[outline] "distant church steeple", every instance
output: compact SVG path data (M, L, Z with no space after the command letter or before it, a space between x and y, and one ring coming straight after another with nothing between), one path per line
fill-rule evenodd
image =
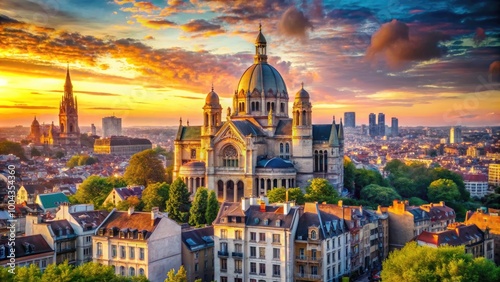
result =
M80 144L80 133L78 125L78 116L77 99L73 95L73 86L71 80L69 69L69 63L67 69L65 82L64 87L64 94L61 101L59 113L59 126L62 140L61 141L62 143L71 144Z

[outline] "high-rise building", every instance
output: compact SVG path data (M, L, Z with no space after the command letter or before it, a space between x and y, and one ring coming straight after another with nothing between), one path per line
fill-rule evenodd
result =
M369 135L373 137L378 135L378 130L376 120L376 115L374 113L370 113L369 116Z
M96 134L97 136L96 131L96 126L93 124L91 124L91 135L95 136Z
M462 135L461 128L459 127L451 127L450 130L450 144L461 143L462 141Z
M355 123L355 112L345 112L344 115L345 124L343 125L346 127L355 128L356 124Z
M118 118L114 116L109 116L111 117L106 117L102 119L103 137L119 136L122 135L122 122L121 118Z
M379 113L378 116L378 135L381 136L385 136L385 114L383 113Z
M396 117L392 117L391 122L391 135L393 136L397 136L399 135L398 124L398 119Z

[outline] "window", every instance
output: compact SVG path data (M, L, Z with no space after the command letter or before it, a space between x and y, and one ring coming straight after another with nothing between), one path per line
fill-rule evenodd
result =
M273 234L273 243L280 243L280 234Z
M227 239L227 230L225 229L221 229L221 237L220 235L221 239Z
M227 277L221 276L221 282L228 282L228 281Z
M250 257L251 257L255 258L256 256L256 247L252 246L250 248Z
M255 262L251 262L250 265L250 272L251 274L255 274L257 273L256 268L256 264Z
M225 147L222 152L223 164L224 167L238 167L238 155L237 151L233 146L229 145L230 146Z
M300 248L299 251L299 255L300 259L304 259L305 257L305 250L304 248Z
M115 258L117 255L117 247L116 245L112 245L111 248L111 254L112 258Z
M327 264L330 264L331 259L330 258L331 254L327 254Z
M102 256L102 242L101 244L100 242L96 244L97 254L97 256Z
M139 258L140 260L144 260L145 253L144 252L144 248L139 248Z
M266 240L266 238L265 233L259 233L259 242L265 242Z
M242 231L240 230L236 230L235 233L235 239L238 240L242 240Z
M235 246L235 252L240 253L242 253L242 244L237 244L233 245Z
M126 258L126 251L125 246L120 246L120 256L122 259Z
M135 259L135 247L129 247L129 258L131 259Z
M283 113L285 112L285 103L281 103L280 106L280 112Z
M194 270L196 273L198 270L198 263L195 263Z
M134 267L130 267L129 270L129 276L135 276L135 268Z
M263 247L259 247L259 258L265 258L265 249L267 248Z
M250 235L250 241L256 241L256 232L251 232Z
M144 275L144 270L145 269L141 268L139 270L139 275Z
M226 252L228 251L227 244L226 242L222 242L221 244L220 242L220 248L221 252Z
M280 265L273 265L273 277L280 277L280 267L281 269Z
M86 243L90 243L92 241L91 236L86 236Z
M234 261L235 265L235 273L242 273L242 260L236 260Z
M204 263L204 268L207 269L208 267L208 260L205 260Z
M316 237L317 234L315 230L312 230L311 233L311 237L310 235L311 239L315 240L317 236Z
M221 271L226 272L227 272L227 259L220 259L220 265Z
M261 275L265 275L266 273L266 264L264 263L260 263L259 266L259 274Z
M196 159L196 149L191 149L191 159Z
M317 275L318 273L318 267L316 266L311 266L311 274L313 275Z
M312 249L311 252L311 254L312 260L316 260L317 256L317 250L316 249Z
M124 266L120 266L120 275L125 276L125 267Z
M278 248L273 248L273 259L275 259L279 260L280 258L280 249Z

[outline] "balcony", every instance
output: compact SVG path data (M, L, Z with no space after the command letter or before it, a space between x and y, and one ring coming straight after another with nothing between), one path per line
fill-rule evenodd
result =
M317 281L322 281L322 276L317 274L300 273L296 273L295 276L296 279L304 280Z
M241 257L243 257L243 253L241 252L232 252L232 256L235 257L243 258Z
M218 251L218 257L227 257L225 258L229 257L229 253L226 251Z
M321 257L308 256L304 256L298 255L300 256L296 256L296 260L305 262L314 263L321 263L322 259Z

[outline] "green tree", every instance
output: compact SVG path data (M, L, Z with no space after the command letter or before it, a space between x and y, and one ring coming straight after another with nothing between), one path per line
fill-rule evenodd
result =
M393 200L397 199L401 199L401 197L393 188L389 187L385 187L374 184L370 184L361 190L361 199L362 199L375 204L385 206L390 206L393 202Z
M482 201L483 205L489 208L500 209L500 194L489 194L484 197L483 197Z
M40 151L34 147L31 149L31 155L32 157L36 156L40 156L42 155Z
M354 196L359 199L360 197L361 190L365 187L371 184L376 184L381 186L385 186L385 182L381 174L377 171L365 169L357 169L355 173L355 185Z
M464 180L463 182L463 177L459 174L444 168L438 167L440 168L436 168L432 171L434 180L443 179L447 179L451 180L456 184L458 189L460 193L460 200L463 201L468 201L470 198L470 193L466 190Z
M456 184L452 180L446 179L439 179L434 181L429 185L428 190L428 197L429 201L433 202L437 202L442 201L449 202L456 201L460 199L460 193Z
M289 188L287 189L283 187L279 187L281 188L275 188L268 192L267 195L268 198L270 203L282 203L286 201L286 193L288 189L288 200L291 201L296 201L294 202L300 205L305 203L305 196L301 188Z
M75 195L74 194L74 199L79 203L92 203L97 208L101 206L106 198L113 188L125 187L127 184L123 179L111 177L107 178L96 176L90 176L80 185Z
M134 184L146 186L151 183L160 182L166 182L166 173L162 163L158 158L157 154L154 150L150 149L134 154L131 158L129 164L125 172L124 177L130 184Z
M167 277L165 281L163 282L187 282L187 275L186 270L185 270L183 265L181 265L177 273L176 273L174 269L172 269L167 273Z
M321 178L313 178L311 181L310 179L306 188L305 200L308 202L319 202L336 203L338 199L338 193L331 183L328 182L328 180Z
M200 226L206 223L206 213L208 201L208 190L203 187L199 187L196 192L189 212L189 224L195 226Z
M171 184L173 181L173 165L169 165L171 166L166 167L166 183Z
M74 272L72 266L69 265L67 260L62 264L49 264L45 270L44 270L41 281L44 282L52 282L56 281L61 282L71 282L74 278Z
M169 196L169 189L170 185L165 182L160 183L153 183L148 185L144 190L142 194L142 200L144 204L144 211L150 211L154 207L159 207L161 211L165 210L165 206Z
M212 224L212 222L216 219L219 209L219 205L215 192L211 190L208 195L207 206L206 213L205 215L207 224Z
M483 258L474 259L470 254L465 254L464 246L456 247L443 247L435 248L418 246L416 242L409 242L403 249L392 252L387 259L383 262L382 273L382 281L395 282L405 281L409 282L426 281L477 281L488 282L499 281L500 277L500 273L499 268L494 265L494 263Z
M66 164L66 166L70 168L74 168L74 167L78 166L78 162L80 157L78 156L80 155L75 155L71 157Z
M15 155L21 159L22 160L27 160L24 150L20 143L13 142L5 140L4 141L0 141L0 155L6 155L11 154Z
M354 193L354 188L355 178L356 168L355 166L350 159L346 156L344 158L344 188L346 188L349 192Z
M428 202L423 200L423 199L416 197L410 197L409 200L409 205L412 206L418 206L423 205L428 203Z
M170 218L175 220L178 222L185 222L188 220L189 206L189 197L190 193L187 189L186 184L178 177L171 185L169 191L169 197L166 203L166 210Z
M144 205L141 200L136 196L131 196L126 199L118 203L116 208L119 210L124 211L128 210L130 207L134 207L134 210L141 211Z
M27 267L22 267L16 268L14 280L16 282L40 282L41 280L42 274L37 264L31 264Z
M392 185L394 188L398 193L400 195L404 198L407 198L414 197L420 194L418 192L416 189L416 186L412 180L406 177L397 177L399 178L395 178L392 182Z
M404 162L398 159L394 159L388 162L387 162L385 168L384 166L384 170L390 177L391 175L394 179L395 178L407 175L408 171L408 169Z

